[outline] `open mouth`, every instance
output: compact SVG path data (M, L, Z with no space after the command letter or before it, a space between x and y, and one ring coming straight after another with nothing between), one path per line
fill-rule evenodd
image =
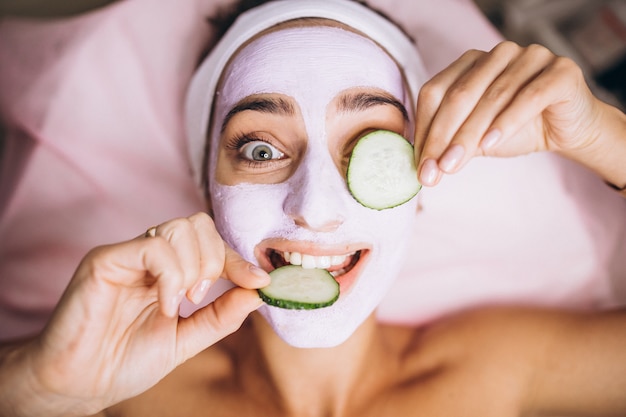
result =
M299 265L305 268L314 268L325 269L331 273L340 286L340 293L343 295L347 294L357 279L369 254L370 249L364 248L347 249L344 253L334 250L330 251L326 254L313 254L295 251L287 251L285 247L278 249L271 243L260 251L257 258L260 262L260 266L268 272L277 268L288 265ZM285 246L282 241L275 246Z
M303 254L299 252L285 252L272 249L267 249L267 256L273 268L277 268L288 265L299 265L308 269L316 268L328 270L336 279L352 270L354 266L358 263L361 257L362 251L360 250L347 254L340 255L316 256L307 254Z

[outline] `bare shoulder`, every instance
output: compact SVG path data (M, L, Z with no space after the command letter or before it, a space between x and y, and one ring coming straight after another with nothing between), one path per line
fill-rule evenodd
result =
M390 402L401 409L395 410L396 414L407 413L418 408L427 415L440 414L443 409L447 415L465 415L467 410L475 410L475 415L490 416L518 416L528 396L528 387L534 376L534 370L540 367L540 358L553 328L546 324L546 319L551 315L545 312L532 312L525 309L509 308L483 308L451 315L419 328L393 329L399 335L404 334L399 359L402 365L392 390Z

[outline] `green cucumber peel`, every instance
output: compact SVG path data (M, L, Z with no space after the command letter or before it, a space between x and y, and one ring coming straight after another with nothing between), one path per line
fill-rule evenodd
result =
M306 269L296 265L287 265L270 271L271 283L267 286L258 290L259 295L264 302L269 305L286 309L295 309L306 310L327 307L335 303L339 297L339 284L327 270L321 269Z
M419 192L422 187L417 178L414 149L413 145L403 137L395 132L384 130L377 130L366 135L359 139L352 152L347 169L347 182L349 190L355 200L366 207L377 210L383 210L399 206L411 200Z

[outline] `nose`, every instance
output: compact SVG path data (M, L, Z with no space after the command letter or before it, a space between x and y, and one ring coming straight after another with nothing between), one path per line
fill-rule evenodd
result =
M347 190L345 181L338 171L329 155L324 155L323 160L319 160L320 156L308 155L302 162L290 180L291 184L290 191L287 196L284 205L285 213L299 226L317 232L334 232L345 222L346 208L345 198Z

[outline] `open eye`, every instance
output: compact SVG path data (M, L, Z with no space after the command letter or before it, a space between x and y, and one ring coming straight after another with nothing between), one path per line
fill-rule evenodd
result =
M266 161L284 158L284 154L273 146L266 142L256 140L258 141L252 141L247 143L240 148L240 154L246 159L253 161Z

